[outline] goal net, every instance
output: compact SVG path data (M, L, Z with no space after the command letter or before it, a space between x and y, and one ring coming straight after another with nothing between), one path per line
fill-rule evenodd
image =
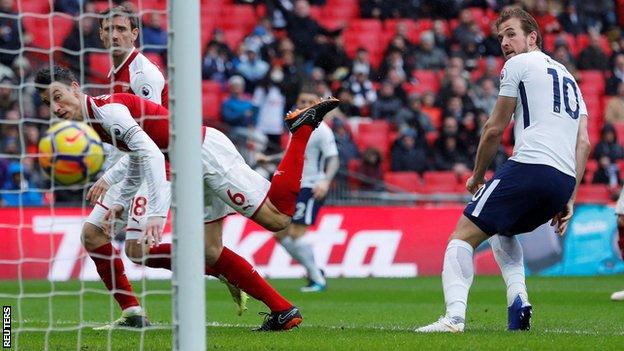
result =
M39 160L43 152L37 145L48 128L59 120L38 95L33 76L38 69L58 65L68 68L75 74L82 92L92 96L116 92L114 85L127 83L110 76L113 59L112 52L103 45L100 35L100 20L106 18L102 12L121 3L113 0L94 1L16 0L2 2L0 10L0 240L0 298L4 312L3 345L17 350L126 349L184 348L175 342L185 318L175 306L176 295L184 296L187 286L169 270L152 268L131 262L124 252L124 230L113 237L111 255L86 250L81 239L82 228L93 207L85 198L90 187L99 177L92 177L89 182L73 185L64 185L44 175ZM168 50L176 36L170 24L174 6L166 1L134 0L125 5L135 11L139 34L134 46L150 61L158 66L173 90L173 71L168 69L167 62L186 65ZM128 328L121 333L115 329L93 330L115 322L123 314L117 296L126 294L126 289L112 277L112 292L103 283L93 257L107 261L109 271L117 269L115 258L120 258L137 300L151 322L151 328ZM172 161L172 212L183 212L177 203L176 178L184 180L186 176ZM184 130L172 122L172 149L183 150ZM171 217L165 227L163 243L173 243ZM159 258L175 262L169 265L184 267L169 253ZM131 210L141 212L144 204L134 199ZM175 120L176 106L172 102L169 107ZM112 165L110 159L99 174ZM53 161L52 174L59 171Z

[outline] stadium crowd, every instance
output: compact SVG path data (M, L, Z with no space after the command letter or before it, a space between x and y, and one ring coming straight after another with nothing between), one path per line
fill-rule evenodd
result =
M584 178L585 183L605 184L613 195L622 183L624 150L618 140L624 137L624 17L624 1L475 0L471 1L327 0L280 0L252 1L202 0L202 86L204 122L226 131L252 165L270 170L270 165L255 162L256 153L277 154L289 139L282 120L304 85L313 87L320 96L336 96L342 103L328 118L336 136L341 164L337 187L350 190L397 190L397 184L383 184L390 172L412 172L414 179L433 179L432 175L454 175L458 183L470 172L481 129L496 101L503 60L493 22L498 11L506 6L521 6L534 14L544 34L544 50L576 76L588 105L593 156ZM50 47L50 39L42 43L40 26L25 16L16 22L17 4L10 0L2 0L0 10L0 189L26 191L22 198L23 204L40 205L53 198L30 188L50 189L50 184L36 167L37 141L50 120L50 110L40 102L32 83L33 67L49 64L51 58L72 68L89 83L106 83L110 65L102 64L108 57L100 42L97 16L83 16L81 21L52 27L54 42L66 49L50 55L29 51L27 47ZM146 54L161 67L166 67L166 20L161 2L142 0L136 10L142 13L141 46ZM54 10L73 15L98 12L109 6L109 1L84 1L56 0ZM509 128L493 165L494 170L509 156L514 143ZM49 12L48 0L21 1L23 12ZM83 191L56 191L54 197L57 202L81 200ZM13 206L20 202L14 193L1 194L0 205Z

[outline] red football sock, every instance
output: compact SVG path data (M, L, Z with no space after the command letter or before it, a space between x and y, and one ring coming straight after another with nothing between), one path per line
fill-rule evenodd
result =
M149 267L156 268L162 268L166 269L171 270L171 243L163 243L159 245L149 249L149 258L145 261L145 265ZM216 277L219 275L212 268L205 264L205 275L211 275ZM158 257L151 257L155 255Z
M112 243L107 243L97 248L89 253L96 266L99 275L110 292L115 288L114 297L120 306L122 310L135 306L140 306L138 301L133 292L132 287L125 274L123 263L119 255L119 251L113 248Z
M270 188L267 195L273 205L282 213L291 216L294 214L296 201L300 188L301 179L304 162L304 153L309 139L314 129L308 125L303 125L293 133L283 159L278 166L272 179Z
M262 301L269 307L272 312L277 312L286 310L293 306L283 297L263 279L249 263L243 258L227 248L224 247L222 252L216 263L211 267L217 272L225 276L230 283L238 287L256 299Z

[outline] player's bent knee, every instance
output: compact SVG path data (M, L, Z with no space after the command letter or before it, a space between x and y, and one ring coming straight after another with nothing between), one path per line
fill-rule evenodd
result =
M83 226L81 234L81 237L83 245L87 251L95 250L97 248L110 242L111 240L109 236L100 228L91 223L86 222Z
M126 255L133 263L140 264L142 263L145 255L145 252L141 244L138 243L134 240L126 240L125 245L125 251Z
M223 249L223 245L209 245L205 247L205 262L208 266L212 266L216 263L220 256Z
M275 232L281 231L285 229L290 225L291 221L291 217L281 212L273 205L268 198L267 200L253 217L253 220L264 228L270 231Z

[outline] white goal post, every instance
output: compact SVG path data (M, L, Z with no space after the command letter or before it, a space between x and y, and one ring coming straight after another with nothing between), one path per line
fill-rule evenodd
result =
M169 27L168 70L170 83L169 100L171 115L171 143L170 148L172 180L173 246L172 268L173 338L173 350L206 350L206 342L204 264L203 225L203 198L201 170L201 80L200 57L200 7L199 0L169 0Z

